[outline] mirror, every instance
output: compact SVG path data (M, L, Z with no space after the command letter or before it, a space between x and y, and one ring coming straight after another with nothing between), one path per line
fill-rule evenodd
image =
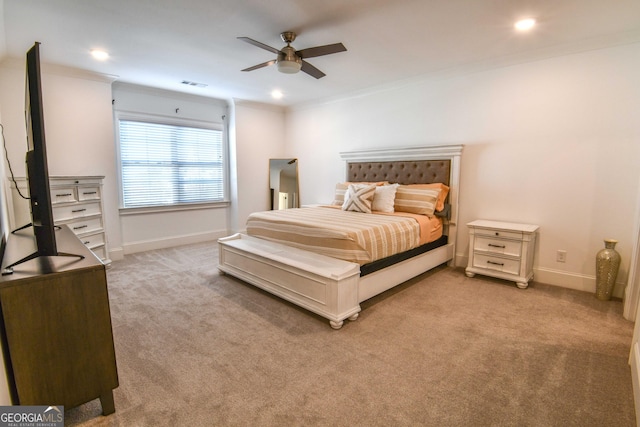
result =
M293 158L287 159L270 159L269 164L270 174L271 210L279 210L299 207L298 186L298 164L297 159Z

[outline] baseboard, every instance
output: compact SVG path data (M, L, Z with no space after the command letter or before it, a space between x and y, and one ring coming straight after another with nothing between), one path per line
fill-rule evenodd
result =
M592 276L569 272L538 267L534 267L534 274L533 281L537 282L591 293L595 293L596 287L596 281L595 276ZM617 282L612 295L617 298L623 298L626 284L621 282ZM468 254L458 254L456 258L456 266L466 268L468 261Z
M596 280L595 276L586 275L550 269L540 268L534 268L534 281L561 287L583 291L591 293L595 293L596 289ZM625 283L617 282L614 288L612 297L623 298L624 295Z
M116 261L124 259L124 249L121 247L117 248L109 248L109 257L112 261Z
M184 245L204 242L209 241L214 241L219 238L227 236L228 232L225 230L218 230L209 232L186 235L143 241L127 243L123 244L122 250L124 255L152 250L160 249Z

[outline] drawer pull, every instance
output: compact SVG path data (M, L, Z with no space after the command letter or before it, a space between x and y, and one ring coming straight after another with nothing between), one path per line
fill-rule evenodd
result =
M67 197L72 196L72 193L66 193L62 194L56 194L56 197Z
M500 266L504 266L504 263L500 263L489 260L487 260L487 263L490 264Z
M87 210L88 209L84 208L82 209L72 210L72 214L73 213L83 212Z
M86 245L90 244L90 241L89 241L82 242Z
M504 245L498 245L489 243L488 245L489 247L500 248L504 249L507 247Z
M87 225L80 225L82 226L77 226L73 227L73 230L77 230L85 228L87 228Z
M83 195L92 195L97 194L97 191L94 191L90 192L83 192Z

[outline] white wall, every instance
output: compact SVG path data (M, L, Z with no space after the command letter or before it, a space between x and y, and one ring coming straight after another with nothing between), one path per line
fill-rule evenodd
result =
M457 243L458 260L466 264L468 245L465 223L477 218L535 223L541 226L535 261L535 281L590 291L595 289L595 254L603 245L603 238L616 238L623 259L615 294L621 297L629 265L640 170L640 44L632 44L496 69L464 76L418 81L341 100L292 109L286 116L287 156L300 158L301 203L314 203L331 201L335 183L344 178L344 168L338 152L364 148L464 143L460 197L460 231ZM567 250L567 263L557 263L554 258L558 249Z
M4 0L0 0L0 58L4 58L6 54L6 37L4 11Z
M285 119L284 110L280 107L237 100L235 100L235 156L237 176L237 193L232 201L232 225L231 230L235 232L244 230L249 213L270 209L269 164L269 158L283 158L285 139L284 133Z
M111 107L111 77L46 64L42 64L42 86L49 175L105 175L103 192L107 238L111 249L121 247L121 237L117 212L117 183L113 126ZM27 147L24 115L25 83L25 67L23 61L7 59L0 68L0 92L2 113L9 159L15 175L25 177L25 155ZM9 210L13 228L23 223L26 218L13 218L13 211L29 212L28 201L20 200L24 207Z
M222 206L187 210L130 214L122 212L119 218L122 236L122 246L124 254L214 239L228 234L228 206ZM186 94L125 84L116 82L113 86L114 112L144 113L167 118L176 118L204 122L224 123L229 113L227 101Z

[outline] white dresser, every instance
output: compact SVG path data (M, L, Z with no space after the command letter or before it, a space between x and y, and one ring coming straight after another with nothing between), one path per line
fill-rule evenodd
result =
M102 194L103 176L50 176L50 186L53 216L55 225L68 224L69 228L79 237L81 241L107 265L111 263L109 256L105 227ZM29 222L29 209L28 204L18 198L14 190L14 207L16 219L20 225ZM17 183L23 194L28 194L26 178L16 178Z
M539 226L535 225L484 220L477 220L467 224L469 231L469 256L468 265L465 271L468 277L473 277L478 274L514 281L519 288L524 289L528 287L528 283L533 277L533 266L535 247Z

